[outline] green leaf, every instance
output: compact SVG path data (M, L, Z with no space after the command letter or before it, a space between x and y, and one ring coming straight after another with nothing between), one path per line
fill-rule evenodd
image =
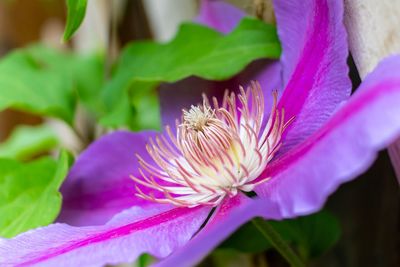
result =
M33 157L34 156L47 151L56 147L59 142L57 136L53 130L49 126L45 125L41 125L39 126L20 126L15 129L12 133L10 137L4 142L0 144L0 157L4 157L11 158L19 160L25 160Z
M294 245L298 250L300 254L304 259L315 258L319 256L331 248L338 240L340 236L340 228L339 223L333 215L326 211L321 211L321 212L306 216L288 220L278 221L270 221L271 224L280 235L288 242ZM247 223L236 231L231 237L221 244L219 248L228 248L237 250L242 252L255 253L267 250L272 248L272 245L262 237L255 226L251 223Z
M137 265L139 267L147 267L154 263L155 261L153 257L149 254L143 253L145 254L141 254L138 259L135 266Z
M226 249L222 250L218 249L213 251L209 258L202 262L198 267L206 267L210 266L219 267L230 267L237 266L235 267L243 266L250 267L263 266L267 267L266 262L262 261L258 258L254 257L254 255L243 253L239 253L235 250L231 249Z
M0 159L0 236L9 238L33 228L50 224L56 219L61 207L61 195L58 190L67 173L72 159L67 152L62 152L58 161L48 157L44 157L35 161L24 164L11 159Z
M238 251L249 253L258 253L272 248L272 245L263 238L260 234L258 229L251 222L246 224L241 227L225 241L220 245L220 248L227 248L234 249Z
M84 18L86 11L87 4L87 0L67 0L67 9L68 7L67 21L63 37L64 41L66 41L70 39L79 27L81 24Z
M331 248L339 240L341 232L339 222L336 217L327 211L322 211L311 215L300 217L296 219L283 221L282 223L278 222L272 222L278 231L285 234L289 239L293 240L293 242L297 247L300 254L304 259L315 258L321 255Z
M147 97L162 82L174 82L193 75L212 80L221 80L226 79L238 73L253 60L261 58L278 58L281 50L275 27L251 18L244 18L234 31L225 36L214 30L201 25L191 23L183 24L175 38L168 43L162 44L151 42L137 42L130 45L125 48L120 58L119 63L111 80L104 89L104 100L110 112L118 115L119 118L123 117L136 116L133 120L124 120L125 123L136 122L136 125L126 124L118 126L128 126L133 129L145 128L141 123L137 123L138 117L154 109L158 111L158 102L154 101L154 97ZM134 113L125 108L125 115L121 115L120 104L123 98L129 98L130 105L135 109ZM159 116L158 112L150 119L146 119L147 126L158 128ZM111 126L112 119L108 119L104 124ZM118 108L120 112L115 112Z
M72 124L74 103L71 80L65 79L65 75L47 71L45 66L40 65L40 63L32 59L28 51L24 50L18 50L8 55L0 61L0 111L7 108L15 108L21 110L60 118Z
M102 57L98 55L93 55L83 56L65 52L62 52L39 45L34 45L11 53L0 61L0 111L7 108L13 108L41 115L56 117L65 121L69 124L72 124L76 104L78 95L85 106L93 113L102 113L103 108L100 100L98 96L103 82L102 75L103 64L104 62Z
M95 115L103 112L104 106L100 98L100 90L104 82L103 76L104 68L104 56L100 53L95 53L82 55L69 52L63 52L40 45L34 45L27 48L26 51L35 62L46 68L46 71L54 73L56 75L62 75L64 79L70 81L74 91L77 95L79 99L89 111Z
M100 120L100 123L109 127L117 128L121 126L127 126L132 130L150 129L149 128L160 130L159 106L157 92L154 91L155 83L148 83L144 83L140 91L133 92L127 91L134 95L121 98L119 103L117 103L116 107L113 109Z

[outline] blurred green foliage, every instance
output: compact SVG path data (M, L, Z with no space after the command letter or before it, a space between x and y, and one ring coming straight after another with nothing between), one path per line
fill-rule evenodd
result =
M270 223L279 234L290 244L292 244L303 259L309 259L317 257L321 255L328 250L339 240L340 234L340 225L336 217L327 211L320 211L320 212L306 216L280 221L270 221ZM221 244L219 248L225 248L234 249L238 251L252 253L258 253L272 248L272 245L260 234L258 229L251 222L244 225L229 238L225 242Z
M90 110L94 112L100 112L101 106L98 94L103 81L102 72L103 59L97 55L86 56L59 51L39 45L34 45L23 49L18 49L4 57L0 62L0 111L8 108L12 108L45 116L55 117L63 120L70 125L73 124L75 109L78 99Z
M58 138L54 131L48 126L44 124L39 126L20 126L15 129L7 140L0 144L0 157L6 157L19 160L25 160L30 159L35 156L48 151L56 147L59 143Z

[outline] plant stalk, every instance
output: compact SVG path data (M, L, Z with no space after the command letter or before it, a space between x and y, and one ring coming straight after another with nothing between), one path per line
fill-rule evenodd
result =
M269 222L264 220L260 218L256 218L252 220L252 222L260 232L264 236L266 240L270 242L275 249L281 254L292 267L305 267L304 263L281 236L273 227Z

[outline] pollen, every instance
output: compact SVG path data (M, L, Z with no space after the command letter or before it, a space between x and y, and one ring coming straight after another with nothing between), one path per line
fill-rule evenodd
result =
M136 195L142 198L159 203L167 203L179 206L194 207L200 205L217 206L225 197L232 197L241 191L252 191L256 185L268 181L270 177L259 177L281 146L283 133L293 118L285 120L284 109L277 110L277 91L272 92L273 104L268 116L265 116L264 98L260 85L253 81L246 91L241 86L238 94L226 92L220 106L216 98L212 98L211 105L209 99L203 94L203 103L183 111L181 121L177 122L176 133L172 132L171 127L166 126L166 134L161 135L150 141L146 148L153 162L146 161L138 154L140 177L131 177L136 183Z

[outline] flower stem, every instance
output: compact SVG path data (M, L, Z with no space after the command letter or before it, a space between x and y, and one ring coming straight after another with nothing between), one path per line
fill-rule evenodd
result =
M264 220L260 218L253 218L252 222L260 232L264 236L266 240L270 242L275 249L283 256L292 267L305 267L305 265L299 257L285 241L281 236L273 227L269 222Z

